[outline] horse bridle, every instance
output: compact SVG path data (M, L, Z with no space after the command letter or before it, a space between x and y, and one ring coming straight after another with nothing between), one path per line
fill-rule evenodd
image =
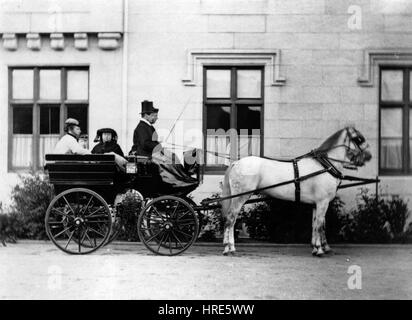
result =
M328 156L324 155L327 159L337 162L342 163L346 169L357 170L357 167L351 159L356 156L365 151L368 146L367 143L364 147L362 146L366 141L364 137L354 128L346 127L345 129L347 133L348 143L346 141L346 137L343 144L337 145L325 151L326 152L339 147L344 147L349 154L353 154L350 159L350 161L343 160L332 158ZM355 146L355 148L351 148L351 141ZM353 129L356 132L352 132Z

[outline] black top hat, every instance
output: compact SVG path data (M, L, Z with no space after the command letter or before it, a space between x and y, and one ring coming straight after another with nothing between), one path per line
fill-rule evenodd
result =
M145 100L141 102L142 108L141 114L148 113L155 113L159 111L159 109L153 107L153 103L154 102Z

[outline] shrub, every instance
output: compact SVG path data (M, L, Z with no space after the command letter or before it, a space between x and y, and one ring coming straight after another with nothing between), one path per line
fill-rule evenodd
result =
M404 226L409 214L407 203L397 195L385 196L380 195L378 199L373 195L369 195L368 189L362 189L357 200L357 207L353 210L345 215L342 222L343 226L341 230L341 235L344 241L352 242L369 243L400 242L406 240L407 233L403 231Z
M11 208L12 215L11 217L16 229L16 233L19 238L40 239L46 239L47 237L44 225L44 219L47 208L53 197L53 187L49 182L47 176L41 173L34 173L26 175L20 175L21 183L15 186L12 190L12 198L13 204Z
M220 207L212 209L202 211L202 213L198 216L199 220L200 230L198 239L202 241L215 241L217 237L223 233L224 225L224 220L222 214L221 208ZM210 197L203 200L203 201L213 199L219 198L221 194L215 193ZM213 203L210 205L214 205L217 203Z
M21 231L21 225L18 219L18 216L14 213L5 213L3 207L3 205L0 201L0 243L4 245L5 247L6 243L6 242L10 242L15 243L17 239L18 235Z
M301 203L297 204L291 201L287 201L276 199L272 199L265 203L258 203L248 209L244 209L243 218L246 224L250 237L259 240L267 240L278 243L310 243L312 234L312 222L313 206ZM339 238L338 234L341 227L340 222L344 203L337 197L330 204L326 216L326 235L329 242L335 242Z
M119 212L119 225L113 227L118 227L120 230L116 240L136 241L140 241L137 230L137 222L138 216L142 208L142 202L137 198L135 194L131 192L126 193Z
M237 224L245 223L250 238L257 240L270 241L280 243L306 243L311 241L312 229L312 206L303 204L296 205L294 202L275 199L271 199L267 201L244 205L237 219ZM224 229L224 219L222 215L221 207L206 211L200 218L202 228L198 239L205 241L215 241L217 236L222 234ZM339 198L335 198L331 203L326 214L326 233L329 241L333 242L339 240L339 232L341 228L340 219L344 204ZM219 194L216 193L204 200L219 198ZM235 231L235 237L237 236Z

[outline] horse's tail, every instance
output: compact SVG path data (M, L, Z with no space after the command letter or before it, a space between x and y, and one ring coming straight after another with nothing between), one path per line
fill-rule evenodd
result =
M222 187L222 197L231 196L231 190L229 177L231 172L232 166L233 168L233 163L229 165L229 166L225 173L223 182ZM229 210L231 205L232 199L226 199L228 200L224 200L221 202L222 208L222 212L224 216L228 213Z

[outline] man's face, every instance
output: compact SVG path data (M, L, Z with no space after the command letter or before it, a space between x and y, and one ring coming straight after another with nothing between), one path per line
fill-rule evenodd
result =
M80 137L81 131L80 127L78 126L72 126L70 131L69 132L78 138Z
M104 142L108 142L112 140L112 134L108 132L104 132L106 133L102 133L102 141Z
M157 121L158 117L158 113L156 112L157 113L153 113L146 115L145 119L151 123L152 124L153 124Z

